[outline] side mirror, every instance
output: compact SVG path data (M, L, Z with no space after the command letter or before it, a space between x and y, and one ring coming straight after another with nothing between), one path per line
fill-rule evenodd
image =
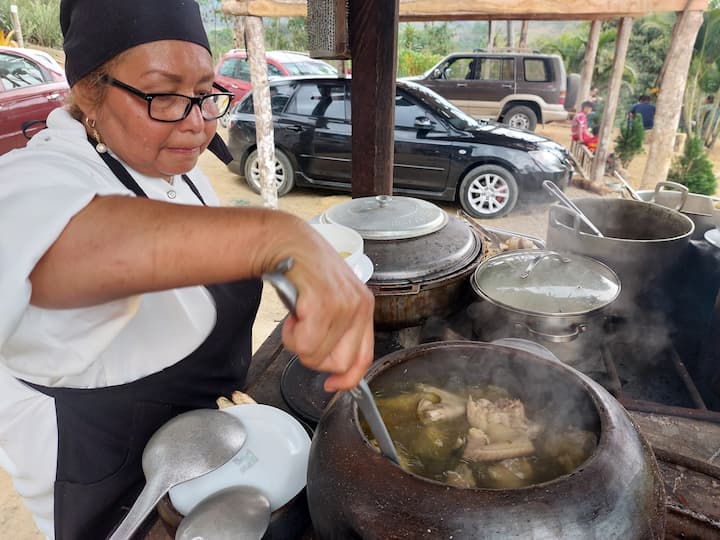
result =
M414 125L415 128L421 130L431 130L435 124L428 117L424 116L420 116L415 118Z

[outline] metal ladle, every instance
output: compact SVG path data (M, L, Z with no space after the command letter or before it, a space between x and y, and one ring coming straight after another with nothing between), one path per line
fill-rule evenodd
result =
M268 499L259 489L248 486L236 486L218 492L201 501L180 523L176 531L175 540L260 540L265 533L269 525L271 517L271 507Z
M246 431L240 420L232 415L218 410L198 409L176 416L161 427L149 440L142 454L142 467L147 483L126 516L108 540L128 540L139 527L158 502L173 486L209 473L228 462L242 448L247 436Z
M549 180L546 180L542 183L544 188L566 206L575 212L584 223L590 228L593 233L602 238L604 236L601 232L583 212L560 190L558 186Z
M371 391L365 380L361 379L357 386L349 391L350 394L357 404L368 424L378 444L383 455L399 465L399 457L378 409ZM290 313L294 314L297 300L297 290L284 274L292 267L293 261L291 257L281 261L273 272L269 272L262 275L263 280L268 281L276 290L281 300Z

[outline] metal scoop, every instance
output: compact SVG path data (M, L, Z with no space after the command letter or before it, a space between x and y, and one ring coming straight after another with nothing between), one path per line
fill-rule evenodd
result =
M351 389L349 393L356 402L368 424L383 454L399 465L399 457L382 418L376 406L374 398L366 381L362 379L355 388ZM282 302L289 311L294 314L297 300L297 291L292 283L288 279L285 274L293 265L292 257L281 261L273 272L263 274L262 278L270 283L276 290Z
M271 507L268 498L257 488L246 486L237 486L220 491L210 496L198 504L180 523L176 531L175 540L260 540L265 533L269 525L271 516Z
M542 183L544 188L566 206L575 212L579 217L591 230L595 234L600 237L605 237L601 232L583 212L560 190L558 186L549 180L546 180Z
M176 416L161 427L149 440L144 450L142 458L142 466L146 479L146 485L124 519L110 537L110 540L125 540L129 539L164 495L173 486L208 473L218 468L235 456L246 441L246 431L239 419L231 415L218 410L198 409Z

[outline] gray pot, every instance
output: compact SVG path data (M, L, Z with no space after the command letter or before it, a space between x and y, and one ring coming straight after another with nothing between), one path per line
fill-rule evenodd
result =
M691 239L702 239L706 231L715 227L714 206L712 197L687 192L687 187L674 182L658 182L654 190L642 190L637 192L638 196L644 201L653 203L679 211L690 218L696 227Z
M632 314L639 299L654 288L658 287L677 264L681 263L690 238L694 230L694 224L688 217L676 211L659 205L624 199L598 198L582 198L573 201L603 233L605 237L598 237L582 224L578 216L571 210L557 204L550 207L547 245L549 249L583 255L599 260L616 272L622 284L622 293L611 308L623 316Z
M508 337L521 337L530 339L545 346L567 364L578 364L585 356L584 351L591 347L596 347L603 335L603 326L606 309L615 301L621 290L620 280L612 270L596 260L573 254L566 254L545 250L518 250L497 255L480 263L471 277L471 286L482 302L472 305L468 312L473 317L475 334L487 341Z

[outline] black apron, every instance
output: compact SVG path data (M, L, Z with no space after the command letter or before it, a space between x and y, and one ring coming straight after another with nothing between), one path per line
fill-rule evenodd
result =
M155 431L174 416L192 409L216 407L215 398L243 388L251 357L251 330L259 304L262 286L260 281L254 279L207 286L215 303L217 315L216 324L206 339L194 352L170 367L130 383L115 386L87 389L45 387L30 383L31 387L54 398L57 416L58 446L56 479L54 487L54 520L56 540L105 539L123 518L145 484L141 463L144 447ZM106 154L100 154L121 182L141 197L146 195L122 165ZM202 198L189 178L183 178L202 202Z

